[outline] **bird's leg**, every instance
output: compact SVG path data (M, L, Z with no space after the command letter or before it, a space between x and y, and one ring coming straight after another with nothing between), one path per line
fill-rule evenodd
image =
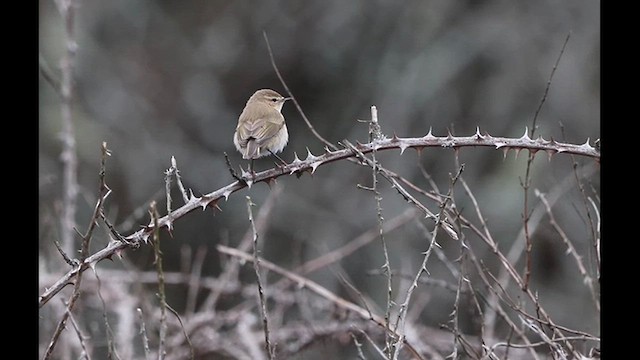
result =
M278 159L282 164L282 166L284 166L288 165L286 161L285 161L275 153L270 150L269 151L271 154L272 155Z

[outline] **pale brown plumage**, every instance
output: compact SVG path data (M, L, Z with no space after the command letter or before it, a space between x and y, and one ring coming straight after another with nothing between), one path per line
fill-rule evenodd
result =
M284 97L275 91L268 89L262 89L257 91L250 97L238 119L238 123L233 139L236 149L242 154L244 159L256 159L271 154L275 154L283 150L288 141L288 132L284 118L280 112L285 101L289 99Z

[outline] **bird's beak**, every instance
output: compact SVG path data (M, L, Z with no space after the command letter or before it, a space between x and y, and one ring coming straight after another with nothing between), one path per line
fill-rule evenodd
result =
M292 100L292 97L286 97L285 96L284 101L288 100Z

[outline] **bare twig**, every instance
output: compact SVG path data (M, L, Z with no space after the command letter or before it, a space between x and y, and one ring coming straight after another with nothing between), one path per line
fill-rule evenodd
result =
M73 74L77 49L74 32L75 22L75 12L76 4L74 0L56 0L56 4L61 15L65 26L64 38L66 50L60 62L61 74L61 82L60 87L61 103L62 130L60 135L63 147L61 158L63 165L63 201L61 235L62 248L68 255L74 252L74 240L73 229L75 228L76 200L79 191L77 179L77 170L78 164L75 133L72 112L74 92L74 85Z
M159 335L158 358L160 360L164 359L166 355L166 350L165 346L166 340L167 325L166 318L167 320L166 311L167 307L164 283L164 272L162 262L162 253L160 247L160 239L158 221L159 216L157 210L155 201L150 204L150 215L154 224L153 241L154 254L155 254L154 262L155 262L158 279L158 295L160 303L160 326Z
M404 199L424 212L426 217L434 220L438 226L441 226L446 233L452 238L457 240L458 236L452 226L448 221L441 219L432 212L412 195L396 180L397 175L386 170L380 167L378 167L380 174L392 184L392 187L402 195ZM365 156L363 152L347 140L343 140L343 142L348 149L352 150L359 159L369 166L373 167L374 165L373 161Z
M362 360L366 360L366 359L362 351L362 345L358 340L356 336L355 336L353 332L350 333L350 334L354 342L354 344L356 347L358 359Z
M327 146L333 150L337 150L339 148L333 144L320 135L315 129L303 111L292 92L290 90L279 71L275 62L274 56L267 36L266 31L263 31L263 36L265 40L267 47L272 66L285 90L289 96L292 100L298 111L301 115L307 126L316 138L317 138L321 141Z
M510 279L514 279L520 288L524 287L519 282L519 277L514 271L512 264L516 264L522 255L526 243L524 240L524 229L522 229L505 256L497 249L497 244L493 238L485 232L472 226L472 229L489 245L491 249L501 260L503 266L499 271L496 281L504 287L508 286ZM552 207L562 197L560 196L570 189L572 180L571 175L567 176L554 187L552 191L548 193L547 200ZM493 333L497 314L489 307L485 312L485 319L487 334L489 338ZM531 211L532 215L529 221L529 227L531 231L534 231L540 223L545 213L536 208ZM589 176L596 171L596 166L586 166L583 170L585 176ZM487 304L491 304L497 301L494 293L490 293ZM544 204L540 203L536 206L542 208ZM468 195L472 196L469 190Z
M69 313L69 318L76 334L78 338L82 351L83 352L79 355L79 359L82 359L91 360L90 351L86 348L88 348L88 346L85 341L88 337L82 334L81 330L74 317L73 314Z
M140 322L140 333L142 337L144 353L145 355L145 360L149 360L150 354L149 342L146 330L142 309L140 308L135 309L137 310L139 316Z
M232 258L230 263L225 266L223 273L218 276L221 285L219 289L212 291L203 304L202 308L211 311L215 311L216 304L223 291L224 287L235 283L233 278L237 278L238 271L240 264L236 258ZM272 211L283 190L282 185L275 185L272 189L268 196L262 205L255 220L255 224L256 230L260 233L266 233ZM253 233L251 229L248 229L238 246L238 250L246 251L252 246L253 240Z
M53 72L51 68L48 63L43 56L42 53L39 53L39 66L40 72L44 79L52 86L55 91L59 94L61 93L60 81Z
M347 300L336 295L332 292L318 284L297 274L282 268L264 259L260 259L261 265L269 270L286 277L295 283L300 288L307 288L318 295L333 303L337 306L346 310L350 311L364 319L369 319L384 329L386 329L383 318L375 314L370 314L369 311ZM222 253L239 258L245 261L253 261L253 256L239 250L220 245L217 245L217 250ZM406 339L404 339L405 344L412 354L419 359L423 359L420 355ZM397 334L392 335L397 336Z
M253 217L253 213L251 207L256 205L252 203L251 199L248 195L246 198L247 202L247 210L253 235L253 263L257 281L260 306L260 310L262 318L263 328L265 339L265 349L268 355L271 360L275 359L275 346L272 345L270 340L269 325L266 302L260 272L260 259L258 255L258 236Z
M184 324L178 312L170 306L166 304L167 309L175 316L179 323L183 334L187 343L189 347L190 355L189 359L193 360L195 355L194 354L193 344L192 343L188 334L185 329Z
M382 197L378 189L378 162L376 158L377 150L374 148L372 152L372 159L370 163L372 170L372 187L370 190L375 194L377 220L378 224L378 235L380 239L382 247L384 259L382 269L386 276L387 295L385 313L385 325L388 330L390 329L390 317L392 306L392 278L388 250L384 235L384 219L382 213ZM382 140L383 136L380 131L380 127L378 123L377 110L376 106L371 106L371 119L369 122L369 142ZM395 357L395 350L394 342L389 335L389 331L385 331L385 348L387 352L387 358Z
M305 263L297 267L293 272L304 274L308 274L338 261L352 254L357 250L375 240L379 235L379 229L375 228L363 233L343 246L334 250L325 253L320 256ZM413 208L407 208L403 213L391 219L384 222L383 233L385 234L402 226L412 220L419 214L417 209Z
M190 278L189 285L187 293L187 302L186 306L185 313L189 315L194 315L196 308L196 303L201 280L202 268L207 252L207 247L201 245L196 253L195 258L192 263L192 265L189 278Z
M581 257L578 253L567 235L557 222L553 213L551 207L544 194L537 189L534 189L535 195L541 200L544 205L549 218L549 222L559 235L567 247L567 253L571 254L573 257L580 273L583 277L584 282L588 287L597 310L600 311L600 304L599 297L594 287L594 279L589 274L583 262Z
M106 197L110 194L110 190L106 185L105 179L106 169L106 158L111 154L106 146L106 142L102 142L101 168L100 166L99 180L98 199L86 233L82 237L82 242L80 258L77 262L79 265L75 268L75 272L69 272L75 274L75 282L73 292L67 305L67 309L58 324L55 330L51 341L48 346L43 359L49 359L62 332L65 328L68 317L72 310L81 293L80 289L82 277L82 273L83 265L89 256L89 245ZM63 286L68 283L65 281Z
M101 286L101 280L95 268L93 268L94 275L97 281L97 294L101 302L102 308L102 314L103 320L105 327L105 331L107 339L107 343L108 359L119 359L115 344L113 332L109 323L107 315L107 305L102 295Z
M171 193L171 178L175 175L177 185L182 196L183 200L185 204L189 202L189 197L185 189L181 179L179 171L177 167L177 162L173 155L171 158L171 164L170 168L165 171L165 182L166 204L167 216L171 216L171 206L172 202ZM169 223L169 229L171 229L171 223Z
M589 226L593 247L595 251L595 262L596 266L595 270L596 274L596 278L600 278L600 255L599 246L600 238L598 209L590 198L586 193L585 188L579 176L579 167L575 156L571 155L573 172L575 180L581 195L587 219L587 225ZM595 222L592 216L588 202L593 206L597 219ZM561 122L561 131L564 139L565 138L564 127Z
M407 290L404 301L402 303L399 308L394 330L404 334L405 332L405 323L408 306L413 293L418 286L419 280L423 273L427 273L428 275L427 264L428 260L432 252L434 247L439 246L436 241L438 233L439 226L438 226L441 221L443 211L447 204L452 198L453 189L458 179L461 175L464 169L464 165L461 165L456 174L452 178L448 193L445 197L445 201L441 206L441 211L436 217L436 225L433 230L431 237L431 240L427 249L424 254L422 262L410 286Z
M531 183L531 166L536 153L530 150L525 171L525 177L521 184L524 192L523 208L523 217L524 231L526 242L526 257L524 283L524 289L528 288L531 272L531 255L532 243L528 225L530 216L528 203L529 195L528 191ZM540 111L546 100L552 81L554 75L570 37L570 33L568 33L564 43L555 63L550 75L542 98L536 110L532 121L532 125L530 133L530 137L533 138L537 127L537 119Z

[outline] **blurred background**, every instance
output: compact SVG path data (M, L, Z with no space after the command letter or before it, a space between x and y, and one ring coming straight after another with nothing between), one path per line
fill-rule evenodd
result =
M532 122L566 37L571 35L537 120L536 135L579 144L600 138L600 2L592 1L350 1L111 1L77 0L75 34L78 48L73 73L75 84L73 115L77 144L79 193L76 225L84 232L96 201L101 142L106 141L112 155L107 162L106 181L113 191L106 204L109 217L125 236L149 222L147 203L154 198L164 210L164 173L174 155L186 187L199 196L233 182L222 155L226 151L235 167L247 165L231 142L237 119L249 96L260 87L286 94L271 65L262 31L267 33L280 73L317 131L330 141L367 141L367 125L356 120L370 118L370 105L376 105L384 134L418 138L433 128L433 135L471 135L478 128L495 136L520 137ZM266 232L261 237L264 258L289 269L340 246L378 225L373 194L356 188L356 184L371 186L371 170L343 161L320 167L313 176L278 178L282 191L274 206ZM478 200L495 240L508 250L522 229L523 189L527 153L506 155L491 148L462 148L457 155L465 167L463 175ZM164 265L169 272L183 268L185 252L204 254L202 275L215 276L221 271L221 257L214 248L219 243L236 246L248 228L245 194L251 196L258 212L271 190L264 182L232 195L217 211L194 212L176 222L172 237L163 232ZM52 243L59 238L62 185L60 96L42 76L40 80L39 163L41 288L51 285L43 277L67 269ZM535 235L533 283L558 323L599 335L599 314L547 219ZM592 159L539 155L533 161L531 190L553 191L563 182L571 184L554 206L559 223L586 258L591 245L584 223L584 206L573 176L572 161L590 166ZM457 169L453 150L426 148L419 158L416 151L379 153L381 164L429 190L419 165L423 166L443 193ZM384 277L369 274L384 263L379 241L374 241L338 264L358 288L383 307L386 295ZM59 79L61 59L65 51L64 23L54 1L40 1L39 56ZM421 231L410 223L387 235L392 269L415 274L426 246ZM281 157L288 161L308 150L319 155L325 146L313 136L291 102L287 102L283 110L291 138ZM436 294L420 314L421 321L435 327L447 321L455 293ZM405 211L408 205L385 181L381 181L383 215L389 220ZM123 254L127 262L139 270L153 270L153 255L149 246ZM343 297L345 289L333 271L322 270L308 276ZM581 179L590 193L599 194L599 167ZM56 320L41 314L41 343L47 343ZM185 308L183 292L168 288L169 304L180 312ZM91 252L101 249L109 241L105 230L97 232ZM472 216L471 202L461 197L457 206ZM455 259L459 246L443 242L442 247ZM99 268L123 268L121 260L100 263ZM255 161L259 171L273 166L273 159ZM434 264L432 275L451 280ZM531 208L540 203L532 194ZM174 208L180 205L176 192Z

